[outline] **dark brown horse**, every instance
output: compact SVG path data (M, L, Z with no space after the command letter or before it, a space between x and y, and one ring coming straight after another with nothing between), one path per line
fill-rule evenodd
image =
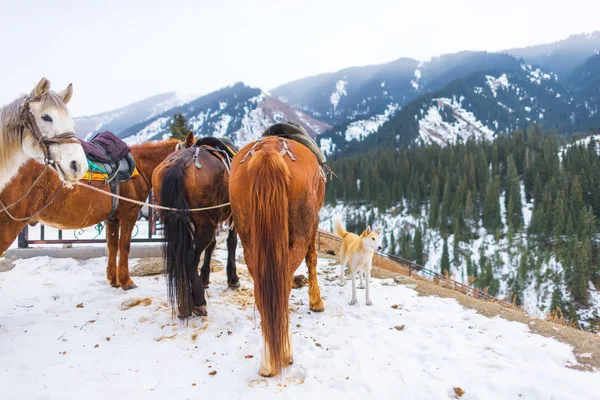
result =
M207 314L204 288L208 287L211 257L216 245L216 234L218 225L231 218L231 210L229 206L196 212L162 211L163 229L166 242L163 252L167 269L168 289L169 299L173 307L177 304L178 316L183 319L190 317L193 313L199 315ZM202 146L178 151L169 156L166 161L157 168L152 177L157 203L163 206L181 210L218 206L229 202L229 173L225 163L226 159L212 153L211 148ZM235 254L237 243L237 236L234 229L230 229L227 240L228 254L227 269L227 278L229 287L236 288L240 285L236 271ZM198 276L198 265L202 251L206 251L201 269L201 276Z
M292 363L292 351L288 304L293 274L304 258L308 267L309 293L309 308L318 312L324 309L316 274L317 257L315 243L319 219L318 214L324 200L325 186L317 159L308 148L297 142L288 141L289 152L284 151L283 141L277 137L265 137L260 142L248 144L234 158L231 169L230 188L230 199L236 228L242 241L245 258L249 271L254 280L255 301L260 314L263 337L263 348L259 373L264 376L273 376L279 373L283 365Z
M105 221L111 212L111 198L84 187L76 186L71 189L66 188L53 170L48 169L44 172L44 166L30 160L20 171L17 177L5 187L0 196L4 204L11 204L23 195L24 191L31 186L36 178L43 173L41 178L27 197L8 210L14 218L20 219L33 215L46 205L51 203L42 213L30 220L21 221L12 219L6 212L0 212L0 255L8 248L27 223L39 222L49 226L61 229L78 229L88 227ZM108 252L107 279L112 286L128 290L136 287L129 274L128 260L132 232L142 206L119 200L113 223L106 223L106 233ZM179 144L179 140L172 139L165 141L131 146L131 155L134 157L139 174L120 184L119 191L121 196L140 201L146 201L151 187L151 177L154 170ZM106 185L98 188L110 193L110 187ZM117 250L120 254L117 267ZM188 146L193 139L193 135L188 141Z

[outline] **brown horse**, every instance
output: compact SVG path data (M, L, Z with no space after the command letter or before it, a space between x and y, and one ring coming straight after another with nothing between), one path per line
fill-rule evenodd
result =
M46 225L61 229L78 229L91 226L105 221L111 212L111 197L102 195L85 187L76 186L69 190L63 187L63 183L54 171L47 169L44 173L44 167L37 163L30 161L21 170L15 179L7 185L0 195L3 202L8 205L21 197L25 190L30 187L38 176L43 175L29 195L8 210L14 218L23 219L34 214L48 204L48 208L32 219L22 221L13 219L5 212L0 212L0 255L8 248L27 223L40 222ZM129 274L128 259L132 232L142 206L119 200L117 208L111 223L106 222L106 233L108 252L107 279L112 286L128 290L136 287ZM151 188L151 177L154 170L179 144L179 140L172 139L165 141L131 146L131 153L135 160L139 175L133 177L128 181L120 184L119 191L121 196L145 202ZM107 185L98 187L109 193L111 188ZM120 254L117 268L117 250ZM193 135L188 141L188 146L193 140Z
M177 303L178 316L183 319L190 317L193 313L199 315L207 315L204 289L209 285L210 265L211 257L216 245L216 233L218 225L231 217L231 210L229 206L196 212L162 211L163 230L166 243L163 251L167 272L169 300L174 308ZM155 170L152 179L158 204L180 210L185 210L222 205L229 203L229 173L223 161L227 162L223 155L213 154L210 147L200 146L175 152ZM237 238L235 230L231 226L227 240L228 254L227 269L228 287L235 288L240 285L236 270L235 257ZM205 251L200 278L197 272L200 256Z
M275 137L267 137L254 144L249 144L238 153L232 163L230 183L230 199L236 228L242 241L245 258L249 271L254 280L255 301L260 314L263 337L263 347L259 373L263 376L273 376L279 373L283 364L292 364L292 351L288 304L293 274L304 258L308 267L309 293L309 308L318 312L324 309L316 274L317 257L315 243L318 226L318 214L324 200L325 186L316 157L308 148L297 142L288 141L289 152L285 152L282 139Z

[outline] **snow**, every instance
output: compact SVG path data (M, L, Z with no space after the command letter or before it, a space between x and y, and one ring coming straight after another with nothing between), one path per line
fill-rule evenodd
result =
M462 108L458 102L445 98L432 99L433 104L430 107L424 117L419 120L419 140L426 144L436 143L443 146L449 143L455 143L461 140L465 140L472 137L481 140L490 140L494 137L494 132L474 117L473 113ZM455 120L451 122L445 121L440 113L444 109L449 109L453 115Z
M153 138L167 129L170 123L171 119L167 117L163 117L157 119L139 131L135 134L123 139L128 145L143 143Z
M222 137L227 133L229 126L229 124L232 118L231 116L227 114L223 114L220 120L216 122L214 127L215 131L213 132L213 136L218 137Z
M359 305L349 306L350 287L337 285L338 265L321 258L318 265L319 281L325 304L325 313L309 313L307 289L293 290L290 304L295 364L286 369L281 377L265 378L258 376L261 345L260 319L251 294L252 284L244 266L237 264L242 281L242 291L227 290L224 270L212 273L208 299L209 317L195 317L187 325L174 320L166 302L164 277L136 277L137 289L127 292L109 287L104 280L105 257L84 261L39 257L27 260L17 260L14 270L0 274L0 335L0 391L6 399L27 398L95 399L126 398L162 399L169 398L198 398L207 393L223 398L262 399L279 395L289 399L321 398L341 399L368 398L396 398L399 392L405 398L452 398L454 386L465 390L465 399L550 398L558 399L593 398L597 395L598 374L566 368L576 363L572 346L531 333L526 325L498 318L488 318L462 306L454 299L420 296L410 287L387 280L372 279L373 307L364 306L364 291L359 291ZM214 258L224 264L226 255L221 242ZM304 264L297 272L307 275Z
M500 77L496 78L492 76L486 75L486 83L490 88L495 99L497 96L497 90L501 88L509 88L509 86L508 79L506 74L502 74Z
M327 156L331 155L335 150L336 146L333 142L332 138L321 138L320 141L320 147L321 149L325 154Z
M343 79L340 79L336 84L336 86L332 93L330 97L330 101L333 106L334 112L337 107L341 98L342 97L346 95L347 95L346 88L348 82Z
M420 86L419 83L419 81L422 75L420 70L418 69L417 68L414 72L414 77L415 77L412 81L411 79L411 84L416 91L418 91Z
M399 108L398 104L389 104L383 114L380 114L365 120L361 120L355 121L349 124L345 132L345 137L346 141L356 140L360 141L378 130L384 123L388 121L390 117L394 115Z

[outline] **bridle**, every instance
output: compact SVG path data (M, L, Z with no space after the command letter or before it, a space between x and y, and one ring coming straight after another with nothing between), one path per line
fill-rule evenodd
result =
M39 99L36 98L32 99L27 99L21 106L19 121L19 134L22 140L26 130L28 130L43 152L44 158L44 162L56 168L54 160L50 157L49 150L49 146L55 144L63 144L70 143L77 144L79 143L74 132L68 132L62 133L50 138L47 138L42 135L34 116L30 109L30 103L33 102L39 101Z
M48 203L29 217L19 218L13 216L8 210L16 205L29 195L35 186L46 172L49 166L55 170L58 168L55 162L51 157L49 153L49 146L55 144L64 144L68 143L79 144L74 132L68 132L62 133L50 138L43 137L33 114L30 109L30 103L39 101L39 98L27 98L20 108L19 123L19 135L22 142L26 130L28 130L41 149L44 156L44 168L25 193L15 201L10 204L5 205L0 198L0 212L5 212L12 219L16 221L27 221L37 216L50 206L57 197L61 190L65 186L64 182L61 186L54 194Z

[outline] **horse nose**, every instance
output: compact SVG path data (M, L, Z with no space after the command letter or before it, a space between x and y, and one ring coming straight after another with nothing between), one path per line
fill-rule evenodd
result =
M70 162L70 167L73 173L77 173L79 172L81 168L79 163L77 161L74 160Z

